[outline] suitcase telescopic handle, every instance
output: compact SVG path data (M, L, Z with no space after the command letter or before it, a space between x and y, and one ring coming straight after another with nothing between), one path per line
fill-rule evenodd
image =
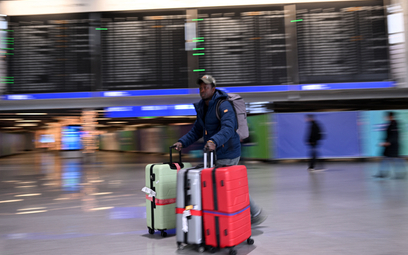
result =
M170 164L173 164L172 151L173 148L176 148L176 145L171 146L169 147L170 153ZM179 163L181 166L182 161L181 156L181 149L179 152Z
M214 151L210 151L210 164L208 167L208 152L209 152L208 148L205 147L203 151L204 153L204 168L210 168L214 167L215 161L216 161L215 158L215 149Z

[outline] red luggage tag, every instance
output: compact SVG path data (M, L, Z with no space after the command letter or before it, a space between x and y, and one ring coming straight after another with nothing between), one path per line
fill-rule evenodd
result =
M178 163L174 163L175 167L176 165L177 171L177 173L180 169L181 171L181 168L179 164Z

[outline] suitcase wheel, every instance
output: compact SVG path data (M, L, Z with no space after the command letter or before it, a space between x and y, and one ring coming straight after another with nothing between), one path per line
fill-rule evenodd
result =
M153 235L155 232L155 230L149 227L148 230L149 234Z
M254 239L250 238L247 239L247 244L249 245L253 245L254 243Z
M215 253L216 252L216 248L214 247L210 247L209 250L210 253Z
M161 236L163 237L167 237L167 233L165 231L161 231Z
M199 253L203 253L205 250L206 249L202 246L199 246L197 250Z
M229 254L230 255L237 255L237 251L233 249L230 249Z
M177 246L178 250L183 250L185 246L180 242L177 242Z

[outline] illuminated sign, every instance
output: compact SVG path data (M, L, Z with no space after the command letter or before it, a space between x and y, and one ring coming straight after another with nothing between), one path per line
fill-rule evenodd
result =
M60 93L32 94L26 94L6 95L2 98L5 100L28 100L51 99L67 99L90 98L123 97L152 96L193 95L199 94L198 88L190 88L188 89L167 89L145 90L116 91L94 92L82 92ZM276 92L296 91L297 90L303 91L318 90L335 90L358 89L369 89L390 88L395 86L395 82L391 81L382 81L380 82L364 82L350 83L316 84L286 85L247 86L235 87L217 87L217 89L230 93L253 93Z

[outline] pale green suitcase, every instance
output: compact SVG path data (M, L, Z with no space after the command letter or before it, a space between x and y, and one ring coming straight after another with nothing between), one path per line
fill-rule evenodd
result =
M176 206L175 201L176 203L177 183L177 164L179 165L179 169L192 167L190 163L181 163L181 152L179 152L179 163L172 163L172 147L170 147L170 162L166 163L152 164L147 165L145 171L146 185L146 212L147 226L150 234L154 234L156 229L161 232L161 236L166 237L167 235L166 230L176 228L176 215L175 210Z

